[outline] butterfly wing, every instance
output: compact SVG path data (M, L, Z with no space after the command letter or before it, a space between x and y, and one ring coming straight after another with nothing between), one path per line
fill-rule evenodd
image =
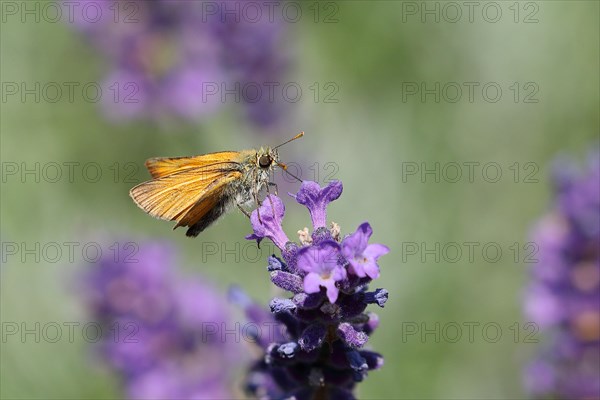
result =
M152 158L147 160L145 164L153 178L159 178L183 171L200 167L207 168L212 167L216 168L220 166L227 167L226 164L231 163L226 160L237 160L240 156L241 152L230 151L211 153L203 155L191 157L159 158Z
M191 167L138 185L130 190L130 196L139 207L152 216L160 219L177 221L177 226L192 226L210 213L220 211L219 216L223 213L227 204L220 204L229 199L223 199L229 184L242 177L242 166L236 162L225 162L221 162L202 166ZM218 216L212 215L212 223Z
M235 194L227 189L232 182L239 179L239 175L230 173L222 178L213 182L207 190L205 195L175 218L177 222L174 229L180 226L188 226L189 228L185 234L191 238L196 236L224 214L233 203Z

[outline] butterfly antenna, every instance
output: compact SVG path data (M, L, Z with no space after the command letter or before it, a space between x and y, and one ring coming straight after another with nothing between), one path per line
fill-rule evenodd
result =
M290 142L300 138L305 135L303 131L301 132L292 138L281 144L277 146L273 147L273 150L278 148Z
M279 162L277 162L277 165L283 169L286 173L297 180L301 183L303 182L302 180L290 172L288 171L288 167L286 164Z

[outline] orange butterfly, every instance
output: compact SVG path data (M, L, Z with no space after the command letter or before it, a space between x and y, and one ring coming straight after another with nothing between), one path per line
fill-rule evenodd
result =
M153 179L138 185L130 190L130 196L139 207L153 217L177 222L174 229L181 226L189 227L185 236L195 237L236 204L246 216L250 215L242 206L254 202L259 205L258 193L262 188L277 185L269 181L269 175L276 165L287 171L287 166L280 162L276 149L281 146L303 136L304 131L277 147L256 150L226 151L190 157L164 158L152 158L147 160L145 164Z

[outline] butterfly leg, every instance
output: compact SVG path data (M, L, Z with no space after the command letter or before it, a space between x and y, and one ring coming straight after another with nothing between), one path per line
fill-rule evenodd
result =
M270 195L269 186L270 186L274 185L276 189L276 195L277 193L277 186L275 183L271 182L267 182L266 189L266 190L268 194L268 198L271 206L273 219L275 219L275 215L274 206L272 199Z
M268 186L266 187L271 186L273 186L275 189L275 195L278 196L278 185L274 182L268 182L267 184Z
M245 217L251 218L251 215L238 203L236 203L236 205L243 214L247 216Z
M261 203L259 199L258 192L258 186L259 188L258 181L258 176L257 172L254 173L254 177L255 183L253 189L253 195L255 202L257 206L257 210L256 208L258 220L261 225L263 224L262 221L260 214L260 209Z
M255 200L257 203L257 210L256 208L258 220L261 225L263 225L263 224L260 213L260 204L258 199L256 195Z

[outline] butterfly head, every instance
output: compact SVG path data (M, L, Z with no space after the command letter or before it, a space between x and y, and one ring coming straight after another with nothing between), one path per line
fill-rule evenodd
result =
M295 136L291 139L277 146L273 147L262 148L257 152L256 157L256 164L260 169L261 171L268 172L276 166L278 166L283 169L286 173L290 175L302 183L302 180L289 172L287 165L281 162L278 155L277 148L278 148L286 144L303 136L305 132L302 132Z
M276 149L272 149L268 147L265 149L261 149L257 153L257 166L263 170L268 170L272 168L280 163L278 153Z

